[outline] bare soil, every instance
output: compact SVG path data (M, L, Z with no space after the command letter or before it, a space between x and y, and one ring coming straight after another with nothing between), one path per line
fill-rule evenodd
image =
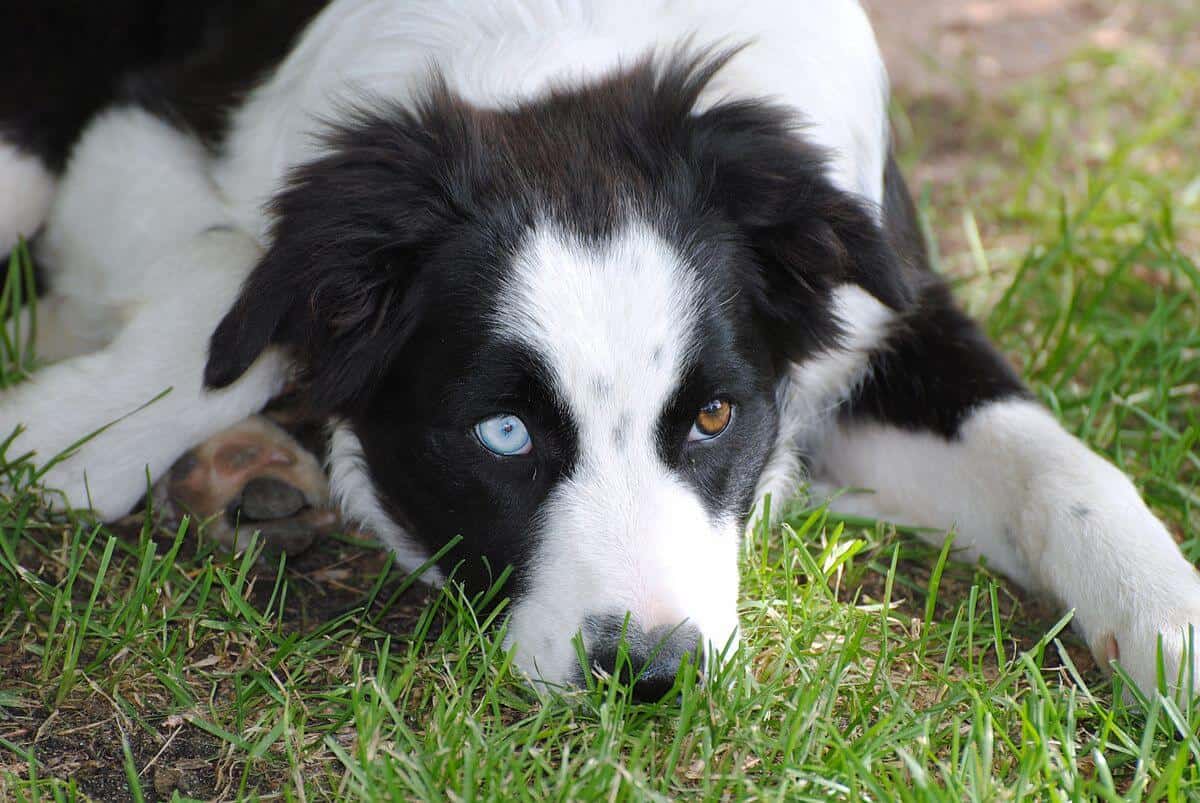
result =
M1092 44L1113 43L1133 20L1129 4L1076 0L864 0L882 48L894 86L905 97L935 96L952 97L967 93L996 92L1016 81L1052 69L1080 48Z
M952 188L973 156L971 116L983 105L1003 104L1005 92L1024 80L1061 75L1071 56L1085 50L1122 52L1163 70L1195 70L1200 68L1200 37L1179 29L1186 10L1194 8L1194 0L906 0L861 0L871 19L886 62L897 107L912 120L919 140L921 159L909 168L909 186L938 192ZM902 146L915 133L898 125L895 130ZM959 239L957 231L949 233L951 246Z

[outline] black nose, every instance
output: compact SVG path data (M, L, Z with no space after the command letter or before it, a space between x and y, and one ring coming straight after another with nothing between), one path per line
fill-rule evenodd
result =
M660 701L672 688L685 658L698 668L703 668L703 651L700 631L690 624L664 625L645 631L632 620L622 616L589 617L586 624L591 645L588 656L592 670L599 670L628 686L632 679L632 694L635 699L646 702Z

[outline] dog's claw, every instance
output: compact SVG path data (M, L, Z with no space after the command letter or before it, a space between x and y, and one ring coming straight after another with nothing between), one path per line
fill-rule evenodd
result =
M228 548L238 550L248 545L252 534L259 531L267 552L297 554L309 548L317 537L338 527L338 517L328 508L329 494L326 478L315 458L279 426L261 416L254 416L216 435L183 455L160 483L156 495L159 507L169 515L186 513L206 523L206 533Z

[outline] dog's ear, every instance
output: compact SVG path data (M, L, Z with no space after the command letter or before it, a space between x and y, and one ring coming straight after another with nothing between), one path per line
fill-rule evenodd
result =
M372 386L415 328L422 308L420 266L452 217L446 195L447 162L463 127L429 119L424 114L392 109L358 116L329 135L324 156L293 171L285 188L271 203L273 222L268 250L245 283L237 300L212 335L204 379L208 388L222 388L237 380L268 346L287 348L306 382L311 405L326 412L353 402Z
M759 264L759 273L749 281L755 304L785 350L793 357L825 344L838 330L837 321L830 321L830 294L839 284L856 284L892 310L903 310L913 302L912 276L882 228L877 213L866 201L835 186L829 176L828 154L805 140L787 110L761 101L722 103L692 118L691 160L700 167L705 196L731 219Z

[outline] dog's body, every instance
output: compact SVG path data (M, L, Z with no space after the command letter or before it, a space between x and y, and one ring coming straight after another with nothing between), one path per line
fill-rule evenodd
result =
M136 76L63 147L29 123L0 144L0 250L43 226L35 248L50 277L38 334L42 356L59 360L0 399L0 434L24 424L16 444L47 458L170 387L172 393L107 430L49 473L48 484L109 517L123 514L182 451L263 406L298 368L313 406L331 416L330 477L343 506L415 568L457 533L464 539L429 576L436 581L452 568L473 588L512 564L510 635L521 667L548 682L579 680L573 633L605 669L622 629L646 671L646 694L660 693L682 655L698 645L716 653L737 637L737 542L757 499L786 500L806 476L819 488L873 488L835 500L837 508L955 531L962 552L1060 600L1100 658L1117 657L1145 689L1154 686L1159 636L1169 673L1181 665L1188 626L1200 624L1200 579L1126 477L1070 436L1043 410L929 271L911 201L889 156L886 78L866 16L853 0L608 3L518 0L447 3L339 0L314 19L277 67L222 117L188 110L192 89L220 76L222 97L269 64L265 46L232 71L225 49L201 42L195 57Z

